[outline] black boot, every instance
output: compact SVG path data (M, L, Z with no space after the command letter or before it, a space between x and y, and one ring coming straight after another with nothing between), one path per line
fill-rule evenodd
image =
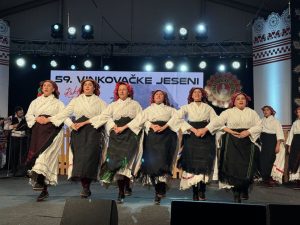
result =
M198 183L199 187L199 191L198 196L199 196L199 200L203 200L202 201L206 200L205 194L206 190L206 184L205 183L201 181L199 185Z
M118 204L122 204L124 202L125 194L125 181L123 180L119 180L117 181L119 189L118 199L117 197L117 202Z
M38 202L42 201L49 197L49 194L47 189L47 185L46 184L43 188L42 192L40 194L37 199L37 203Z
M132 189L130 187L130 179L128 177L124 177L124 180L125 184L124 182L125 186L125 196L131 196L132 194Z
M195 184L193 187L193 201L199 201L198 188L197 184L196 186Z
M233 190L235 191L233 191L234 201L236 203L241 203L241 195L240 191Z
M36 183L34 184L33 189L35 191L42 191L44 190L45 182L45 176L44 176L41 174L37 174L36 179Z

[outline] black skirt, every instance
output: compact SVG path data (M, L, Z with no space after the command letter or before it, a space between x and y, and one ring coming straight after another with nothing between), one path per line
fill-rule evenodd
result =
M216 152L215 143L215 137L208 132L203 138L195 136L195 134L191 132L192 133L183 135L183 147L182 154L178 162L177 167L182 169L187 172L195 174L205 174L209 175L212 171ZM205 127L208 123L203 121L199 122L189 122L190 125L197 129Z
M104 167L105 168L110 171L116 172L118 170L127 166L129 162L131 162L135 156L138 148L139 138L140 136L136 134L129 129L125 129L122 133L118 134L117 135L113 129L110 133L109 141L109 145L107 151L107 155ZM121 119L114 121L117 126L123 126L130 122L132 119L128 117L122 117Z
M257 171L259 160L259 150L257 146L253 143L251 141L249 137L243 138L238 138L226 132L222 137L222 143L220 156L219 175L219 180L230 185L237 186L246 186L252 183L254 175ZM236 129L234 130L240 132L248 129Z
M276 134L261 133L260 137L261 143L261 151L259 156L260 158L260 166L259 168L262 178L266 179L270 177L271 173L276 157L275 149L276 147L277 141Z
M52 123L42 124L36 122L31 129L31 133L29 149L28 154L26 160L26 169L30 169L34 166L35 162L39 155L43 153L53 142L55 138L59 133L62 129L63 125L62 125L58 127L54 126ZM48 115L40 115L42 116L49 117Z
M102 127L95 129L91 124L87 124L79 129L78 131L73 130L71 133L71 147L73 155L73 167L71 179L74 180L78 180L81 178L88 178L96 181L100 163L103 146L105 139L105 135L104 128ZM83 116L74 122L83 122L89 119Z
M177 134L168 128L162 132L158 133L154 132L150 127L148 134L144 133L143 152L143 162L141 168L141 172L146 175L154 176L161 176L167 174L172 175L172 165L177 145ZM151 124L157 124L163 126L167 123L164 121L156 121Z
M292 173L297 173L300 163L300 134L295 134L294 133L293 138L290 148L289 161L289 171Z

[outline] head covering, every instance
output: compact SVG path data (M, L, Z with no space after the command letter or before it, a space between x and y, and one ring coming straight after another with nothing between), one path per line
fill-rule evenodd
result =
M93 95L94 94L98 96L100 95L100 86L95 80L91 79L85 79L81 81L81 86L79 91L79 95L83 93L84 92L83 87L85 82L89 81L92 82L94 89Z
M188 103L194 102L194 99L192 98L193 92L197 89L199 89L201 91L202 95L201 101L207 103L207 92L202 88L198 87L194 87L190 89L188 97Z
M271 106L267 105L263 106L261 109L262 111L266 110L264 109L267 108L271 111L271 115L273 115L273 117L276 113L276 112Z
M170 105L167 93L163 91L158 89L159 90L152 91L150 100L150 104L155 103L154 99L154 95L158 92L159 92L159 91L163 93L164 97L163 103L168 106L170 106Z
M237 92L232 95L231 100L229 107L231 108L235 106L234 104L235 100L238 95L244 95L246 100L246 106L247 106L249 101L251 101L251 97L250 97L246 94L243 92Z
M128 93L128 97L129 97L133 99L133 93L134 95L133 87L129 84L125 82L120 82L116 83L116 85L114 91L114 99L116 102L119 98L118 91L120 85L125 85L127 87Z
M38 90L38 96L41 96L43 94L42 89L43 86L45 82L51 83L54 89L53 95L58 99L60 94L59 90L58 92L58 87L56 83L54 81L50 80L43 80L45 81L41 81L39 85L40 85L39 89Z

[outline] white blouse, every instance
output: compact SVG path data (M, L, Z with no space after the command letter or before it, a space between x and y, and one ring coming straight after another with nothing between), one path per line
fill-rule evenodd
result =
M90 119L91 124L97 129L101 126L106 123L106 127L108 131L109 130L112 129L115 125L114 120L118 120L122 117L129 117L132 119L136 117L138 113L142 112L142 108L138 102L129 98L128 98L124 100L118 99L117 101L113 102L107 106L107 108L98 116L96 116Z
M294 134L300 134L300 119L297 119L297 120L293 122L292 126L287 139L286 144L287 145L289 145L290 146L292 142Z
M134 120L131 121L128 125L132 131L138 134L143 127L143 124L146 132L147 134L149 130L152 123L152 122L159 121L163 121L168 122L172 116L176 113L176 109L173 108L164 104L163 103L159 104L152 103L151 106L148 107L136 116Z
M95 95L87 96L84 94L82 94L77 97L71 100L70 102L63 111L56 115L50 118L51 122L58 125L65 121L65 124L70 127L73 123L70 118L67 118L72 115L74 115L77 120L83 116L84 116L88 118L91 118L95 116L100 115L107 106L107 105L102 99Z
M47 97L43 95L38 97L34 100L31 103L25 116L29 128L30 128L35 124L36 120L35 120L38 116L42 115L46 115L53 116L57 114L63 110L64 108L64 104L60 100L56 99L54 95L53 94ZM57 127L59 125L53 124Z
M283 131L282 126L278 120L273 117L275 116L270 116L266 118L265 116L262 120L262 132L270 134L276 134L277 140L284 140L284 135Z
M225 126L231 129L243 129L241 128L247 129L250 133L250 138L252 142L255 142L260 135L260 134L262 130L262 122L257 112L247 107L242 110L238 109L237 107L233 107L222 112L220 115L207 125L208 130L212 133L223 128Z
M173 130L177 131L180 129L184 132L192 128L192 127L189 123L185 121L185 117L188 121L194 122L207 121L207 122L211 121L215 118L217 117L217 116L213 108L207 104L202 102L198 105L196 102L192 102L192 103L182 106L175 114L168 123L168 124L172 129Z

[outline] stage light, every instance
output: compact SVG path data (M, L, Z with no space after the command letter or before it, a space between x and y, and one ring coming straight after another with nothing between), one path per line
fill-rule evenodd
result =
M189 69L187 64L185 63L183 63L179 65L179 71L182 72L187 72L188 70Z
M165 65L166 69L170 70L173 69L174 65L173 61L169 60L165 62Z
M50 63L51 67L55 68L56 66L57 68L58 64L56 60L51 60Z
M233 61L232 63L232 67L235 69L239 69L240 67L240 62L236 61Z
M204 40L208 38L207 33L207 28L206 24L202 23L201 23L197 25L196 30L196 39L199 40Z
M106 65L103 67L105 71L106 71L110 70L110 66L108 65Z
M51 36L54 38L63 38L63 25L58 23L54 24L51 26Z
M174 40L175 38L175 34L173 25L169 23L168 25L167 23L164 29L164 34L163 36L165 40Z
M153 71L153 69L154 69L152 64L149 63L145 64L144 69L144 70L148 72Z
M183 27L179 29L179 39L182 40L187 40L188 36L188 32L186 28Z
M82 25L82 32L81 34L82 38L87 40L88 39L92 39L94 38L93 34L94 36L94 30L92 25L88 25L89 24L85 25Z
M36 70L37 69L37 65L36 64L32 64L32 66L31 66L33 70Z
M199 68L201 69L205 69L207 65L208 64L204 61L201 61L199 64Z
M71 70L76 70L76 65L73 64L70 66Z
M68 38L71 39L75 39L76 37L76 28L74 27L69 27L68 30Z
M22 57L20 57L16 59L16 63L18 67L24 67L26 64L26 60Z
M218 67L218 71L221 72L225 72L226 68L227 67L223 64L220 64Z
M92 67L92 63L90 59L89 61L88 59L84 61L84 66L87 68L91 68Z

